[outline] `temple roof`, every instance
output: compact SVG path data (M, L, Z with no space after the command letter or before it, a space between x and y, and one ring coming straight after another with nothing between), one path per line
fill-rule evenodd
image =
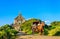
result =
M19 18L23 20L24 18L23 19L22 14L18 14L18 15L15 19L15 20Z

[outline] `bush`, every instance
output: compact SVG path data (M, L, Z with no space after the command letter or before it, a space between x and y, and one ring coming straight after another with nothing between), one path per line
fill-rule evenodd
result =
M55 25L55 28L50 30L48 35L51 36L58 36L58 33L60 36L60 26L58 26L56 27Z
M0 29L0 39L15 39L15 37L18 32L11 27L13 26L7 25L3 25L5 26L1 26Z

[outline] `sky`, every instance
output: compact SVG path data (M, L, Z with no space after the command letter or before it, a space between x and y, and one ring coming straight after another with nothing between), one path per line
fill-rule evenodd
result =
M18 17L19 11L25 19L34 18L41 19L41 20L46 22L46 24L49 24L54 21L60 21L60 0L0 0L0 26L7 24L12 24L14 21L14 19L17 15Z

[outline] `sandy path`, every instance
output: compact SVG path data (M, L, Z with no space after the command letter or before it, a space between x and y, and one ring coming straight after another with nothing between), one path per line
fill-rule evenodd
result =
M26 36L22 35L24 36L20 36L17 38L15 39L60 39L60 36L46 36L34 35L24 35Z

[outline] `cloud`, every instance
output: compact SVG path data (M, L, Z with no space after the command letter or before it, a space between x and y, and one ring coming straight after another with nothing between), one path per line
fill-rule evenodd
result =
M47 20L44 22L48 25L50 25L50 21L48 20Z
M46 20L45 23L49 22L49 20Z

